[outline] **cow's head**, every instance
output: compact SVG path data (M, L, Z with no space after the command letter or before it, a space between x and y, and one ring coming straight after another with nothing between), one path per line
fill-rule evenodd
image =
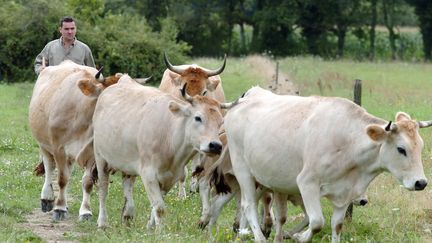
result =
M123 75L120 73L118 73L112 76L104 77L101 76L101 71L103 67L93 76L89 75L85 75L82 79L78 81L78 86L82 93L87 96L94 97L98 97L99 95L105 88L117 83L120 78Z
M370 138L380 144L379 160L383 169L388 171L393 174L406 189L411 190L423 190L427 184L427 180L424 173L421 156L423 147L423 141L419 133L419 128L427 127L432 125L432 122L416 122L407 114L399 111L396 115L394 123L390 122L387 126L371 125L367 126L367 133Z
M176 100L172 100L169 104L169 108L172 113L176 115L185 117L186 126L185 130L187 139L191 142L194 149L200 152L211 156L213 155L220 154L222 150L222 143L219 137L219 131L223 122L222 111L221 109L228 109L235 105L238 102L228 103L221 103L211 98L203 96L197 95L193 97L188 95L186 92L186 85L184 85L181 91L183 97L187 102Z
M170 63L165 52L164 55L164 59L166 66L169 70L173 72L170 75L172 81L176 87L181 87L187 84L187 88L186 92L191 96L200 95L205 95L207 91L214 91L221 81L218 75L223 72L226 64L226 54L224 58L223 65L219 68L215 70L211 70L195 65L187 65L175 66Z

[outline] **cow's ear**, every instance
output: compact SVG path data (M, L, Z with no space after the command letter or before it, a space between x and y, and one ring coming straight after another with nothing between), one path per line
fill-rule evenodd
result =
M169 104L169 108L172 113L176 115L182 115L186 116L190 115L190 110L188 109L188 105L184 105L179 103L175 101L170 101Z
M387 137L387 133L386 133L385 129L378 125L368 125L366 129L368 136L374 141L379 142L383 140Z
M395 120L396 122L404 120L411 120L411 117L406 113L402 112L398 112L395 117Z
M78 86L82 93L87 96L98 96L100 92L99 93L99 88L95 86L93 82L89 79L83 79L78 81Z
M179 86L181 85L181 81L180 77L181 77L180 75L171 71L169 71L169 74L171 81L174 85L175 86Z
M214 91L219 84L220 82L221 81L217 78L213 77L209 77L208 79L207 88L210 91Z

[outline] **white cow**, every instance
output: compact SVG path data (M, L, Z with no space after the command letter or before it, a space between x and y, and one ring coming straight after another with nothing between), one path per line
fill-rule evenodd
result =
M239 105L230 110L225 117L225 127L234 173L240 185L242 208L252 229L256 241L266 241L258 225L255 195L255 181L274 191L274 202L276 221L276 232L275 241L283 241L282 225L285 221L287 196L301 194L309 220L309 228L303 232L293 235L298 242L310 242L313 236L323 228L324 220L320 201L320 197L326 197L333 203L332 230L332 242L339 242L343 219L348 205L355 199L363 195L371 181L382 172L386 171L394 175L407 190L423 190L427 184L422 165L421 154L423 147L423 141L419 134L419 128L430 126L432 122L415 122L407 113L397 112L393 125L368 113L361 107L346 99L329 97L306 97L277 95L258 87L253 87L246 94Z
M185 87L181 90L185 100L178 99L153 87L145 87L138 84L125 74L120 79L116 85L106 89L100 96L96 106L93 118L94 126L94 148L99 180L99 198L100 204L99 211L98 226L104 228L107 224L106 198L107 194L109 171L116 170L123 172L123 183L126 202L124 208L122 218L126 220L134 216L134 205L132 195L132 190L136 175L140 176L142 180L152 207L151 218L147 224L148 228L162 228L161 217L165 210L163 197L183 174L184 167L191 158L199 152L207 154L219 154L223 148L218 136L219 128L223 122L221 108L229 108L232 104L222 104L213 99L201 96L190 97L185 92Z

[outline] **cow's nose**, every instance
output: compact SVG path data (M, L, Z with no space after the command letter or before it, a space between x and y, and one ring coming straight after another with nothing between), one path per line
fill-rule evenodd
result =
M423 179L416 181L415 186L415 190L420 191L418 190L423 190L427 185L427 181Z
M367 204L368 202L368 200L366 199L361 199L359 203L362 207L363 206Z
M218 142L210 142L209 146L209 150L211 153L220 154L222 150L222 144Z

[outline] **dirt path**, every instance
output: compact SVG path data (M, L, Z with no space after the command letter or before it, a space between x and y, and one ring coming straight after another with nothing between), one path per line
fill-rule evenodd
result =
M47 213L43 213L40 208L35 208L32 213L26 216L26 222L20 224L20 226L30 230L40 237L43 241L51 243L54 242L75 242L68 240L69 238L79 236L79 234L73 230L77 219L76 215L69 215L66 220L58 222L52 222L52 212ZM278 94L296 94L298 89L286 74L279 72L278 75L278 85L275 84L275 76L276 66L275 62L267 58L260 56L250 56L245 59L245 62L253 68L260 75L262 79L267 81L267 86L262 88L267 88ZM69 203L78 203L79 200L73 197L68 196L69 200ZM54 189L57 193L57 183L53 182Z
M266 87L262 87L272 90L275 94L298 94L299 92L298 87L293 83L291 78L286 74L278 70L277 81L276 80L276 63L270 59L266 57L257 55L253 55L245 58L245 62L249 65L260 75L262 79L266 81Z
M80 236L78 233L74 232L74 220L77 217L69 216L66 220L58 222L52 222L52 212L47 213L43 213L40 208L37 208L32 211L33 212L25 217L27 222L21 223L22 227L29 229L35 234L39 236L42 240L49 243L56 242L60 242L65 243L74 241L66 240L70 237Z

